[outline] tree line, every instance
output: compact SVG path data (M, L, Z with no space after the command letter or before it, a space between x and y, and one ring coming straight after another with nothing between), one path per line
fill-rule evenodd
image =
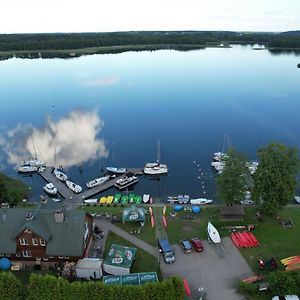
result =
M71 283L62 277L56 277L52 275L45 275L43 276L32 273L30 277L30 282L29 286L25 286L17 279L13 273L9 272L0 272L0 289L1 293L0 298L3 300L54 300L71 300L75 299L80 300L130 300L134 299L149 300L184 300L184 289L182 280L178 277L172 277L166 280L155 283L147 283L141 286L129 285L106 285L99 281L75 281Z
M217 179L217 189L219 197L229 206L244 200L246 191L250 191L251 197L260 207L260 211L265 214L271 215L275 215L294 198L297 188L297 182L296 177L299 171L299 161L297 148L287 146L277 143L272 143L258 150L257 153L259 164L255 173L252 176L247 166L247 161L245 155L232 148L230 148L225 159L225 166L223 171Z
M288 33L271 33L249 32L215 31L143 31L141 32L120 32L98 33L54 33L32 34L0 34L0 51L16 51L21 50L26 51L79 49L83 48L111 46L132 45L175 44L173 45L204 45L226 43L242 43L263 44L270 47L300 48L300 32Z

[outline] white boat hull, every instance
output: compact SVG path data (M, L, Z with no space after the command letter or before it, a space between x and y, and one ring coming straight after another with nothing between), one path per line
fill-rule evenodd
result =
M295 196L294 198L297 203L300 204L300 196Z
M137 183L138 182L138 178L136 176L133 176L129 177L125 177L120 179L116 181L115 186L117 188L121 190L126 188Z
M44 191L51 195L55 195L57 192L57 188L51 183L48 184L43 187Z
M75 193L77 194L81 192L82 191L82 187L78 185L71 181L68 181L67 179L66 184L70 190L71 190Z
M156 166L158 167L153 166L155 167L144 167L143 172L145 173L143 174L150 175L157 175L166 174L168 173L168 169L169 168L165 167Z
M38 168L34 166L21 166L20 168L19 166L18 172L21 173L30 173L37 172Z
M190 202L191 204L196 205L202 205L209 204L213 203L213 200L208 199L204 198L194 198L196 199L191 199Z
M67 181L68 178L67 175L62 172L57 170L58 169L54 169L54 170L53 172L56 178L62 181Z
M219 234L215 227L209 222L208 223L207 229L208 235L210 239L213 243L217 244L221 242L221 239Z
M148 203L150 200L150 195L148 194L144 194L143 197L142 201L145 203Z
M108 167L105 169L109 172L117 174L123 174L127 172L127 169L125 168L109 167Z
M111 178L108 176L103 177L97 178L93 180L86 183L87 187L90 188L100 185L108 181Z

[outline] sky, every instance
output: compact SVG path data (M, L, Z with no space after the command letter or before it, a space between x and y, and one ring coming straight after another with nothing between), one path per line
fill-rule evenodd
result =
M21 0L20 0L1 0L0 13L0 33L23 33L46 32L100 32L123 31L156 30L220 30L243 31L277 31L300 30L300 0L294 0Z

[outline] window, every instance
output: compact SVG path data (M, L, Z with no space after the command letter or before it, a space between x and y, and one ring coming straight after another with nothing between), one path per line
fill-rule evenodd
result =
M32 239L32 244L35 246L39 245L39 243L38 239Z
M31 251L27 250L23 250L22 253L23 257L31 257Z
M33 232L29 229L27 229L23 232L27 233L31 233Z
M50 259L53 259L55 257L53 256L49 256Z
M20 252L16 252L16 257L21 257L21 253Z
M46 246L46 244L45 240L41 239L40 240L40 245L42 246Z
M21 245L29 245L28 240L24 238L20 238L19 241Z
M48 261L50 259L47 257L43 257L43 261Z
M59 256L59 259L64 259L64 256Z
M4 256L9 257L11 256L11 254L7 254Z
M68 256L63 257L66 259L70 259L70 257Z

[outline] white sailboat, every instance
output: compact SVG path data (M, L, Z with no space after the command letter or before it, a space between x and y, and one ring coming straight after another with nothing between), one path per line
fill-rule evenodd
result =
M21 173L32 173L37 171L39 169L36 166L24 165L22 167L21 165L18 169L18 172Z
M80 193L82 191L82 187L73 182L69 180L68 181L67 179L66 184L70 190L71 190L75 193Z
M106 182L110 179L110 176L105 176L103 177L97 178L86 183L87 187L90 188L100 185Z
M221 239L219 234L216 228L209 222L208 223L207 230L209 238L213 243L217 244L221 242Z
M168 172L168 168L166 164L164 164L160 163L160 142L161 141L157 140L157 145L158 151L157 156L157 160L156 162L146 163L144 168L143 170L144 174L149 175L156 175L167 174Z
M62 172L57 170L58 169L54 169L54 170L53 172L56 178L62 181L67 181L68 178L67 175Z

